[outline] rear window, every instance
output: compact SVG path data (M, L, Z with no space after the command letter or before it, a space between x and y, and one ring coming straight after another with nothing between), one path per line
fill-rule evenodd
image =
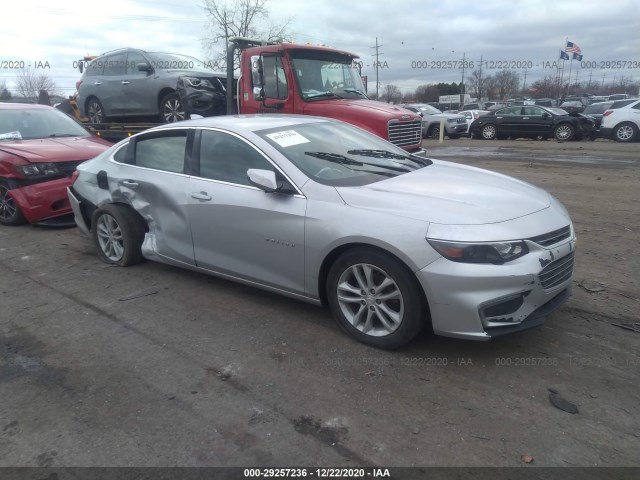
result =
M593 104L585 108L584 112L582 113L587 114L603 114L605 110L606 110L611 106L610 102L605 104Z
M623 100L619 100L614 102L609 108L610 109L617 109L628 105L637 101L639 100L637 99L627 99Z

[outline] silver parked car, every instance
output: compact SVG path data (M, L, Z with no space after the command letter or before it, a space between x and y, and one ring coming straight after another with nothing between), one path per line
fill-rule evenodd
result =
M407 344L425 326L430 326L436 334L480 340L537 326L566 300L570 292L574 259L575 233L567 211L551 194L521 181L477 168L414 156L365 131L336 120L306 116L260 115L205 118L157 127L124 140L96 158L80 165L76 179L68 193L79 228L92 236L102 261L126 267L145 258L231 279L318 304L327 304L342 327L358 340L376 347L393 348Z
M464 115L456 113L442 112L438 109L428 104L416 103L418 104L402 104L398 106L420 114L422 118L422 124L423 138L427 138L438 139L440 134L440 121L444 120L445 135L452 139L457 139L466 134L468 129Z

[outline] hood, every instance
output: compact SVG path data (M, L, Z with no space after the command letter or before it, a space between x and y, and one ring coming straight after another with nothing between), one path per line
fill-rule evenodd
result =
M460 114L455 113L441 112L443 113L435 114L431 114L427 116L430 116L435 117L454 118L460 117L467 118Z
M418 121L422 118L416 113L394 105L372 100L354 98L356 99L332 99L312 101L304 104L304 113L310 115L323 116L345 121L355 124L362 123L366 123L367 119L373 118L385 122L394 119L407 121L411 120Z
M91 136L85 137L71 137L53 138L0 142L0 152L4 152L21 158L32 163L77 161L91 159L109 148L112 144L102 139Z
M402 175L365 186L336 188L345 202L353 207L378 210L389 214L421 220L432 223L458 225L477 225L502 222L521 217L548 208L550 204L550 195L537 187L507 176L475 168L437 160L433 160L433 165Z

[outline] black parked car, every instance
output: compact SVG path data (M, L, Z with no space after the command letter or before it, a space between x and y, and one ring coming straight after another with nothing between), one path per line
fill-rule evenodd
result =
M514 138L547 138L554 137L558 140L566 141L580 138L584 135L590 135L594 130L594 121L588 117L581 115L576 117L568 114L565 110L558 108L552 108L530 105L523 106L512 106L493 111L475 120L470 127L470 133L472 137L490 140L509 137Z
M563 102L560 106L560 108L566 111L571 115L576 115L583 112L585 108L585 104L580 100L569 100Z

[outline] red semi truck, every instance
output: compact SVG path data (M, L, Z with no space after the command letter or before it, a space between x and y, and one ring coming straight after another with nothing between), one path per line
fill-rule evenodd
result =
M252 113L280 113L322 116L341 120L369 131L409 151L420 150L422 139L421 118L418 114L393 105L368 99L358 70L355 65L356 55L343 51L324 47L286 43L266 43L240 38L231 38L227 55L227 92L233 91L235 59L240 55L240 75L237 81L237 98L227 95L227 112Z

